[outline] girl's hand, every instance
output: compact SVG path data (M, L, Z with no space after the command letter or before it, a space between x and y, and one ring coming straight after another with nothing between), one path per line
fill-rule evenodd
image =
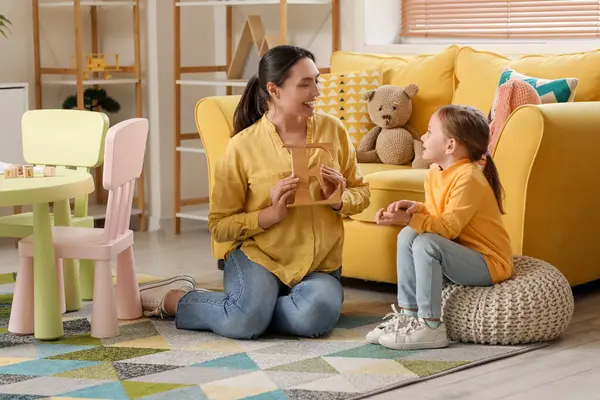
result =
M334 193L340 185L342 194L346 188L346 180L342 174L338 171L333 168L323 165L321 167L321 175L323 179L323 183L321 185L321 191L324 198L327 199ZM341 202L340 204L334 205L333 208L339 210L341 207Z
M414 201L406 200L402 200L391 203L388 207L387 210L388 213L394 213L400 210L405 210L408 215L412 215L417 211L418 207L418 202Z
M382 208L377 212L375 217L376 223L380 225L408 225L411 219L411 215L410 215L403 209L399 209L398 211L390 212Z

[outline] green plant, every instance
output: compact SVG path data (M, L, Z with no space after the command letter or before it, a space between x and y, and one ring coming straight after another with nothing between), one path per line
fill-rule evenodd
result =
M0 14L0 34L2 34L5 38L9 37L7 36L7 32L11 32L10 31L9 25L13 25L12 24L4 15Z
M120 109L120 104L114 99L108 95L104 89L99 89L89 88L84 91L84 108L91 111L98 111L102 110L111 113L117 113ZM77 107L77 95L71 95L63 102L62 109L71 109Z

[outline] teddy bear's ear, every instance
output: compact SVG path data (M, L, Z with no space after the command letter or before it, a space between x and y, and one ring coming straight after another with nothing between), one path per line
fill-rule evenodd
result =
M375 93L375 89L373 89L368 91L363 94L362 99L368 101L366 102L370 102L373 98Z
M417 84L408 84L410 85L406 86L404 90L405 92L408 96L410 98L414 97L418 92L419 90L419 88Z

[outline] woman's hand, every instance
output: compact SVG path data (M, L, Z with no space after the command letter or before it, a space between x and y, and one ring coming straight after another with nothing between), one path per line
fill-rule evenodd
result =
M407 210L401 209L394 211L390 212L383 208L381 208L377 213L375 217L376 223L380 225L408 225L411 219L411 215L407 213Z
M295 198L295 193L300 179L292 175L284 179L278 181L270 190L271 206L262 210L259 214L259 224L261 228L266 229L275 224L283 220L288 215L288 205L293 203Z
M333 168L329 167L325 165L322 165L320 170L323 181L321 185L321 191L324 199L328 199L337 189L339 187L341 187L341 193L343 193L346 188L346 180L342 174L338 171ZM342 203L340 203L332 206L336 210L341 209Z
M406 214L411 215L417 212L418 206L418 202L414 201L406 200L402 200L391 203L388 207L387 210L388 213L394 213L400 210L405 210Z

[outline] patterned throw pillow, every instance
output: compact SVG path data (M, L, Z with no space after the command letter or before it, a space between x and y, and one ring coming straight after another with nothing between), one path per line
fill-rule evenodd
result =
M321 91L321 95L317 101L315 111L336 116L344 123L352 139L354 146L357 147L361 139L371 128L375 126L370 120L367 108L366 101L362 100L362 95L369 90L378 88L380 85L380 74L378 70L367 70L357 72L334 74L324 74L320 76L319 86Z
M511 79L517 79L525 81L535 88L543 104L554 103L560 103L573 102L579 81L579 78L561 78L552 80L537 78L521 74L506 66L501 75L498 85L499 86ZM494 120L498 97L498 91L496 91L493 101L490 115Z

